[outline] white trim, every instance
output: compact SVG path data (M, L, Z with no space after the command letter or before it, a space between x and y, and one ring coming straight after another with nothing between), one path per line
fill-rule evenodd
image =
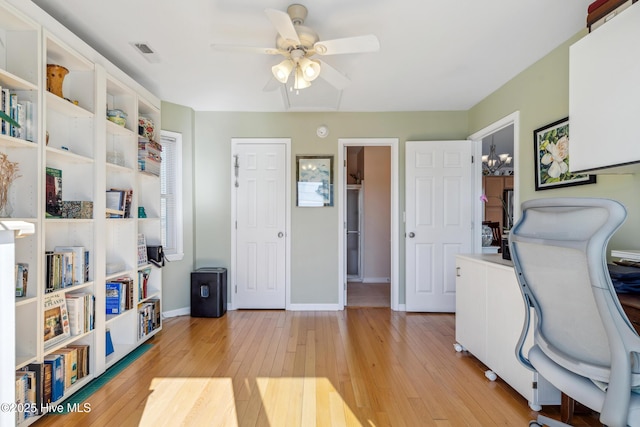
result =
M338 272L337 285L339 297L338 307L341 311L345 307L344 294L344 289L346 277L345 270L344 241L345 237L344 230L344 204L346 200L346 179L344 169L346 158L346 146L389 146L391 153L391 208L391 232L391 289L390 304L392 310L400 311L399 296L399 244L400 240L399 219L399 169L398 156L399 138L339 138L338 143L338 177L337 181L338 207L338 240L339 244L338 253Z
M343 310L344 307L342 307L338 304L290 304L287 306L287 310L294 311L338 311Z
M166 318L178 317L179 316L190 315L190 307L182 307L184 308L174 309L176 310L167 311L162 313L163 319Z
M291 269L291 138L231 138L231 155L230 162L231 180L230 178L231 192L231 221L230 225L231 231L231 267L228 273L230 300L227 306L235 308L234 292L236 284L236 237L237 231L235 227L236 213L236 193L234 190L235 180L234 157L236 144L285 144L285 150L285 246L285 309L289 310L291 305L291 291L290 287Z
M520 194L519 194L521 170L519 166L520 126L520 111L515 111L507 116L472 134L468 139L476 142L476 159L480 159L482 148L482 139L508 126L513 125L513 145L514 151L513 155L514 167L514 224L520 216L521 212L520 207ZM476 177L475 188L475 193L473 197L473 202L475 207L474 214L474 224L481 224L482 218L483 204L479 202L482 192L482 166L481 161L476 161L474 175ZM482 253L481 240L479 237L480 231L480 227L474 227L474 253Z
M175 252L167 253L166 257L168 261L181 261L184 257L184 230L183 211L184 207L183 200L184 195L183 180L183 155L182 157L183 145L182 134L175 132L161 129L161 144L165 139L176 143L175 158L175 187L177 191L175 203L175 239L176 245Z

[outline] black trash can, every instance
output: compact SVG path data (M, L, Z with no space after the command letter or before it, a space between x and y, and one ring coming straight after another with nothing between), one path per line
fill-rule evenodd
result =
M191 273L191 317L213 317L217 318L222 316L226 313L227 303L227 270L224 268L200 268Z

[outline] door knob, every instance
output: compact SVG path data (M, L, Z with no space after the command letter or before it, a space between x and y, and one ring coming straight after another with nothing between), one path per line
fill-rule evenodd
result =
M410 232L408 236L410 237L408 238L413 238L415 237L415 233L414 232Z
M281 238L285 235L284 234L283 232L279 232L277 236L279 237L277 238Z

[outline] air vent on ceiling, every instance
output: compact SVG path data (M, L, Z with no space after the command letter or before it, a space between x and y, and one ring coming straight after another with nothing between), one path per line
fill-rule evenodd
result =
M157 63L161 61L157 53L150 47L148 43L144 42L131 42L130 44L146 59L151 63Z

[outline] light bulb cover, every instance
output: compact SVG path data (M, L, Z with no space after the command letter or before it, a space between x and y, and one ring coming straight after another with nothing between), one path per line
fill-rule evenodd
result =
M274 76L278 81L282 83L286 83L294 67L294 63L289 59L285 59L280 63L272 67L272 72Z
M298 65L302 71L302 75L305 80L310 82L316 79L320 75L321 67L319 61L311 60L309 58L303 57L298 61Z
M310 87L311 85L310 81L309 81L304 78L304 74L300 66L296 66L295 74L294 89L298 90Z

